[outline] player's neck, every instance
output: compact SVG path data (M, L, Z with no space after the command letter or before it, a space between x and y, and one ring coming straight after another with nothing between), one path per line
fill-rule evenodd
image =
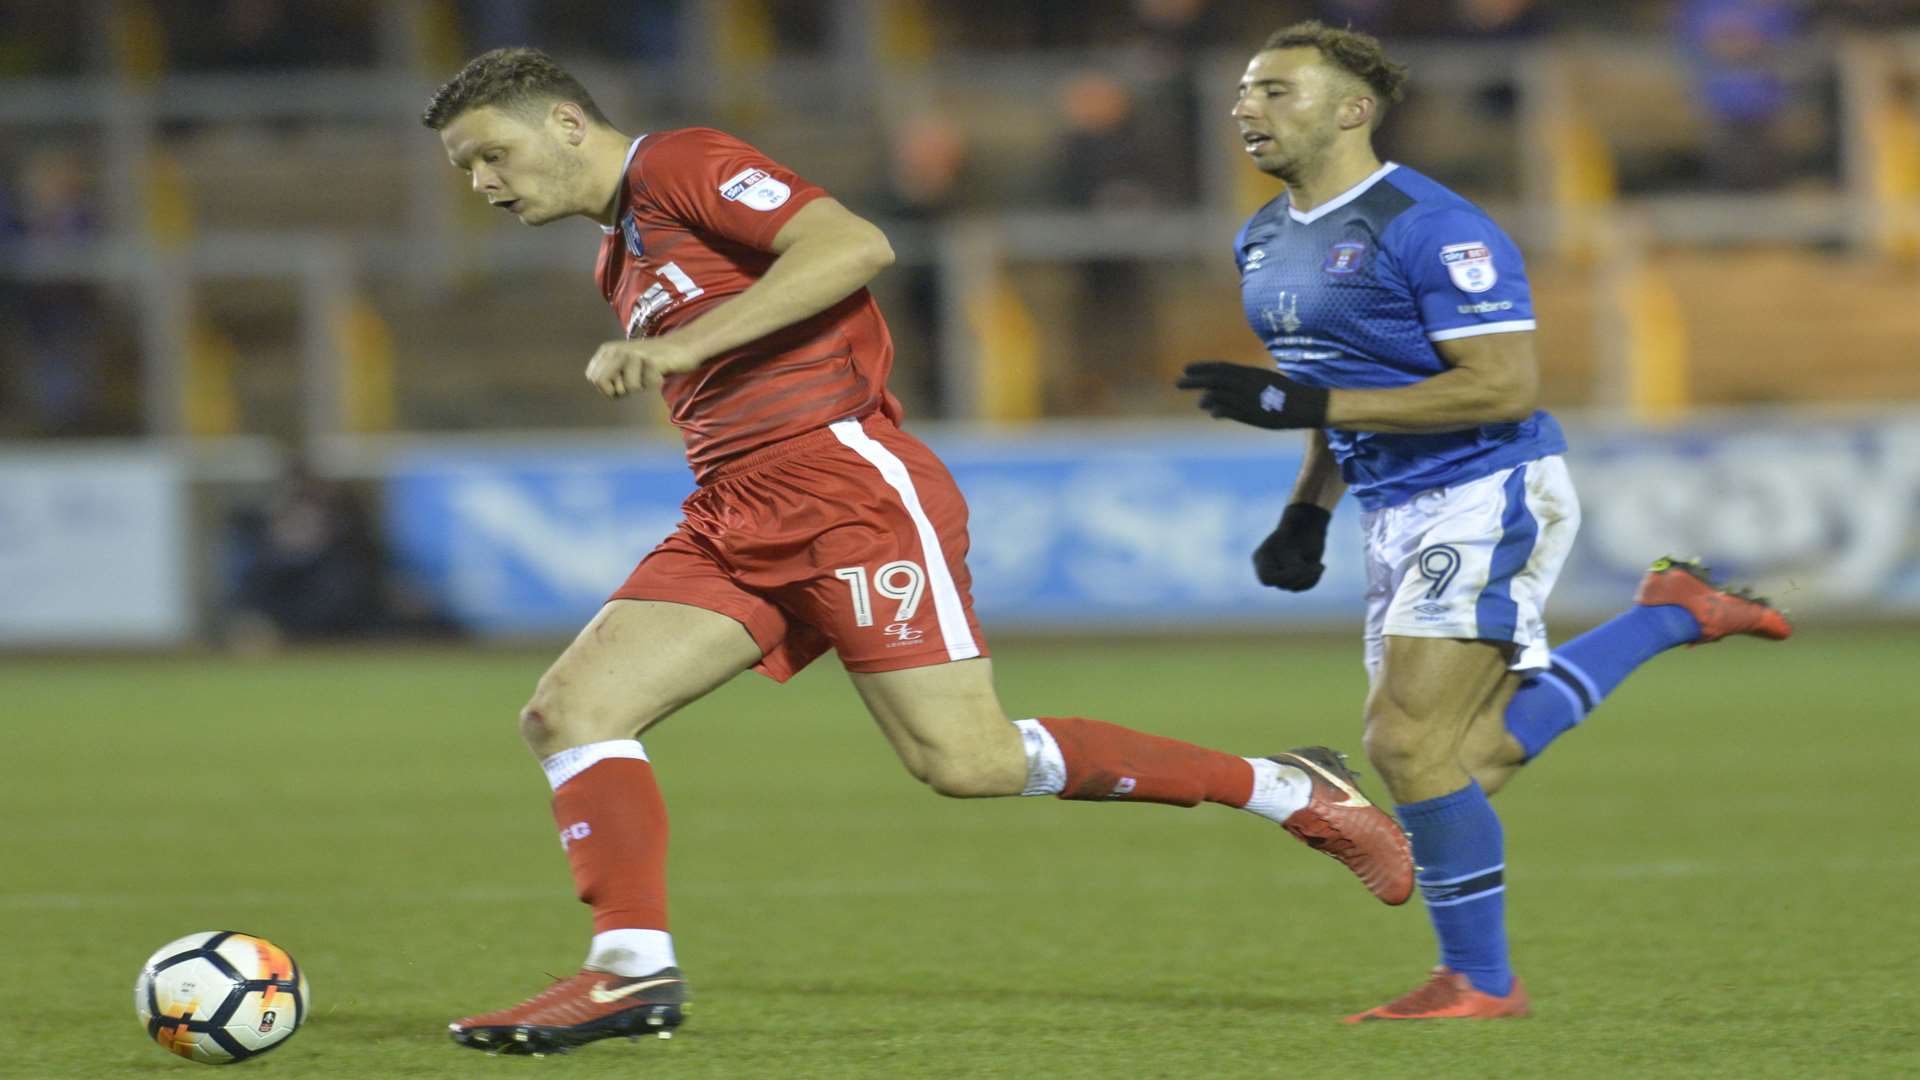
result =
M590 205L597 208L587 215L605 227L615 227L624 183L627 161L633 138L608 127L604 132L596 132L589 154L587 173L595 186L590 193Z
M1343 151L1336 147L1312 170L1288 182L1290 206L1296 211L1307 213L1349 190L1380 169L1382 164L1369 144L1362 143Z

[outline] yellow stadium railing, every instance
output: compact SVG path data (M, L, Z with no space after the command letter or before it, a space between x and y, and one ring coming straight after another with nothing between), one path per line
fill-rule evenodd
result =
M977 378L975 389L974 415L993 422L1029 422L1040 417L1043 407L1043 360L1040 331L1031 310L1003 273L998 273L990 284L976 293L967 313L967 323L977 342Z
M240 429L240 405L236 388L238 351L233 341L216 327L203 320L196 320L189 331L185 361L184 427L188 434L197 437L233 435Z
M152 82L164 74L168 64L163 27L159 16L150 0L119 0L109 9L107 21L109 49L115 71L123 78L133 82Z
M883 60L895 65L917 65L933 59L935 51L934 33L926 0L886 0L875 14L878 19L878 51Z
M355 296L332 314L332 331L341 362L341 424L345 430L358 433L392 431L396 418L395 367L396 350L391 329L381 313L363 296Z
M1686 317L1676 291L1664 275L1642 263L1624 281L1627 340L1625 349L1627 405L1635 419L1651 423L1669 422L1685 414L1691 404L1691 364Z
M1551 162L1551 195L1559 228L1558 247L1563 254L1585 264L1605 256L1612 241L1612 212L1618 201L1617 173L1611 148L1597 126L1574 110L1549 127L1546 149Z
M1874 200L1880 211L1876 216L1873 241L1878 253L1902 262L1920 261L1920 111L1913 103L1889 97L1866 122L1867 143L1872 162L1870 174Z

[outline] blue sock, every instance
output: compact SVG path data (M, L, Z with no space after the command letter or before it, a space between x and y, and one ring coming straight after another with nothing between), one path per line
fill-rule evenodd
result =
M1700 634L1699 622L1683 607L1672 605L1637 606L1553 651L1549 668L1522 682L1504 716L1507 729L1524 747L1528 761L1538 756L1555 738L1577 725L1636 668L1662 651L1697 640Z
M1503 826L1477 781L1444 796L1396 807L1398 815L1411 841L1419 885L1440 944L1440 963L1467 976L1477 990L1500 997L1510 993L1513 982L1504 927Z

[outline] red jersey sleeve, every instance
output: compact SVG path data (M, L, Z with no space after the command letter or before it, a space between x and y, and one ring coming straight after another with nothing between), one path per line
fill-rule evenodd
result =
M735 137L709 128L686 128L650 135L640 148L633 172L639 195L652 200L670 214L689 225L763 251L771 251L772 240L782 226L806 204L827 193Z

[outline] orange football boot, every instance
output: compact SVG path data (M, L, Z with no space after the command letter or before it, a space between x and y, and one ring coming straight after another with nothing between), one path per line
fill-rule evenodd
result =
M1766 600L1744 589L1723 588L1713 583L1708 568L1698 561L1679 559L1669 556L1654 561L1636 592L1635 603L1643 606L1676 605L1684 607L1701 624L1702 636L1695 644L1710 643L1732 635L1745 634L1772 640L1786 640L1792 633L1792 627L1785 617Z
M1409 840L1394 818L1371 803L1357 788L1357 775L1345 765L1343 754L1325 747L1304 747L1270 757L1274 762L1303 770L1313 783L1309 803L1282 821L1283 828L1311 847L1337 859L1358 876L1373 895L1388 905L1404 904L1413 891L1415 871Z
M1350 1024L1379 1020L1480 1019L1520 1018L1529 1015L1530 1000L1517 976L1509 993L1503 997L1497 997L1474 989L1467 976L1443 966L1433 969L1430 980L1423 986L1387 1004L1344 1018Z
M621 1036L636 1038L650 1034L667 1039L683 1021L689 995L685 980L677 967L668 967L642 977L623 977L589 969L557 982L533 998L511 1008L461 1019L449 1025L451 1037L461 1045L490 1052L514 1055L539 1055L568 1052L572 1047L605 1038Z

